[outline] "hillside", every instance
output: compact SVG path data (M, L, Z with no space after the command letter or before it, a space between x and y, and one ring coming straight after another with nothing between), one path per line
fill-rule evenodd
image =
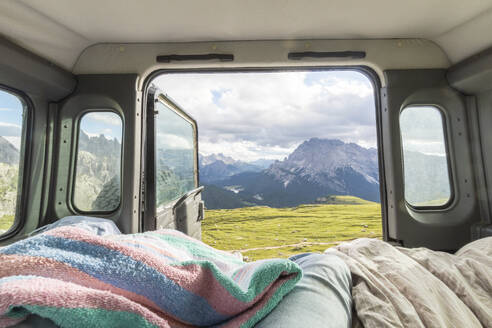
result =
M0 136L0 234L9 229L13 222L15 211L17 196L17 190L19 166L19 151L6 139Z
M239 208L248 206L248 204L240 199L234 192L218 187L214 185L204 185L205 189L202 193L202 199L205 203L207 209L228 209Z
M18 170L18 165L11 165L3 163L0 163L0 233L1 233L9 229L14 219L17 196Z
M90 136L81 131L79 139L79 144L77 160L76 181L74 199L74 203L80 210L89 211L105 211L115 209L119 204L120 197L119 192L120 188L119 183L121 156L121 145L119 141L115 139L107 139L104 135L94 136Z
M10 165L18 165L19 163L19 150L14 147L9 141L1 136L0 137L0 163L4 163Z
M289 207L303 204L324 202L318 200L329 195L337 195L354 196L373 202L380 202L378 156L377 150L372 148L368 149L353 143L346 143L336 140L312 138L304 142L282 161L275 161L267 169L246 171L229 176L222 174L225 179L215 178L215 182L207 182L208 186L212 184L235 193L234 200L235 207L239 204L238 200L248 204L262 205L273 207ZM419 152L405 151L406 169L406 180L407 200L416 205L424 205L441 204L445 202L450 194L450 188L448 184L443 182L448 181L446 162L439 156L426 154ZM226 199L216 195L212 198L220 199L211 208L231 208ZM209 191L209 197L221 191L215 188ZM432 188L422 188L427 185Z
M404 151L405 169L405 189L407 201L414 205L421 206L442 205L447 202L448 198L451 194L449 183L442 183L449 181L447 163L442 157L433 155L427 155L419 152L411 151ZM423 166L426 170L422 170Z
M367 205L376 204L373 202L369 201L356 197L352 196L340 195L328 195L330 196L321 197L317 199L316 198L316 203L319 204L343 205Z
M259 172L266 168L265 165L272 161L264 160L258 160L253 163L249 163L235 160L222 154L214 154L207 156L199 155L200 181L206 184L213 184L222 180L224 180L236 174L244 172Z
M204 242L219 249L230 251L239 251L250 260L280 257L284 258L304 252L321 252L343 241L366 237L371 238L382 238L381 208L379 204L365 201L353 197L349 199L337 198L341 201L354 202L358 204L319 204L303 205L293 208L250 207L237 209L207 210L202 225L202 238Z
M215 182L219 186L226 189L234 190L239 198L244 202L275 207L286 207L309 203L315 203L318 198L332 194L356 196L371 201L379 202L378 156L376 149L367 149L352 143L346 143L336 140L312 138L304 142L299 146L283 161L275 161L266 169L259 171L248 171L233 175L224 180Z

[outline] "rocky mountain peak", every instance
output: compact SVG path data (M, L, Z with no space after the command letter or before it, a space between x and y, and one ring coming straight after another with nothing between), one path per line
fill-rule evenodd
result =
M337 139L329 139L311 138L300 145L284 161L276 161L267 171L268 174L286 183L294 176L302 176L311 179L315 179L321 182L325 179L339 175L339 169L348 168L364 176L370 182L378 183L378 163L377 150L364 148L354 143L346 143Z
M219 154L204 155L200 154L199 158L201 166L202 165L208 165L213 163L217 161L221 161L225 164L235 164L237 161L232 158L227 156L222 153L217 153Z
M17 165L19 162L19 152L8 140L1 136L0 137L0 163L3 163L11 165Z

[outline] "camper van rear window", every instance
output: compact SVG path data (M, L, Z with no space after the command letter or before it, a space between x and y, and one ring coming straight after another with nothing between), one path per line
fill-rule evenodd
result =
M161 102L157 102L155 106L156 113L155 120L155 152L156 156L155 169L156 199L156 208L163 206L185 194L195 188L195 153L194 149L195 135L195 131L193 125L186 119L168 106Z
M433 106L411 106L404 109L400 115L400 122L404 175L404 190L406 202L413 207L443 207L451 201L452 192L450 180L450 172L448 164L448 155L445 137L444 119L441 110Z
M84 212L111 212L119 208L121 197L121 165L123 124L120 116L113 112L103 111L85 113L80 120L76 164L75 181L73 203L77 210Z
M21 193L20 189L22 180L23 154L24 143L23 136L27 119L27 111L23 101L17 96L4 90L0 90L0 235L4 234L14 226L16 216L19 216L19 201Z

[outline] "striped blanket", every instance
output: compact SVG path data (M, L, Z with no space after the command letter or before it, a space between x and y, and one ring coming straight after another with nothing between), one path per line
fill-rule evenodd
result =
M188 327L199 326L226 327L251 327L269 313L294 286L302 274L297 264L288 260L276 259L245 263L229 253L217 250L176 231L164 230L131 235L114 235L101 237L77 227L60 227L0 249L0 326L5 327L21 321L29 314L35 314L50 319L61 327Z

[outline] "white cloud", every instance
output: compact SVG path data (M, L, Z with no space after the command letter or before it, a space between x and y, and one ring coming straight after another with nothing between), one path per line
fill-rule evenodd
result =
M21 135L21 133L22 129L20 125L9 123L0 122L0 136L5 136L3 137L12 136L17 137Z
M85 118L83 119L89 119L92 121L97 121L100 123L104 123L116 126L121 126L122 124L121 118L116 113L110 112L92 112L83 117Z
M10 108L0 108L0 111L12 111L12 109Z
M157 136L156 140L157 144L157 147L161 149L193 149L193 140L188 139L184 137L176 135L163 133L158 133Z
M221 153L227 156L235 158L235 159L249 162L259 159L274 159L281 160L293 152L298 145L298 142L289 147L271 146L265 146L259 145L250 141L245 141L225 142L227 141L213 143L205 141L206 142L200 142L199 147L200 153L206 155Z
M405 150L421 152L426 154L433 155L445 156L446 153L443 126L442 122L443 120L442 115L437 108L429 106L418 106L416 107L409 107L403 110L400 116L400 127L402 134L403 145Z
M206 74L168 74L157 78L154 83L172 97L183 109L194 117L198 122L200 141L200 151L206 153L216 153L220 152L237 159L282 158L303 141L312 137L327 138L335 138L369 147L376 147L376 127L372 84L361 73L336 71L311 73L305 72Z

